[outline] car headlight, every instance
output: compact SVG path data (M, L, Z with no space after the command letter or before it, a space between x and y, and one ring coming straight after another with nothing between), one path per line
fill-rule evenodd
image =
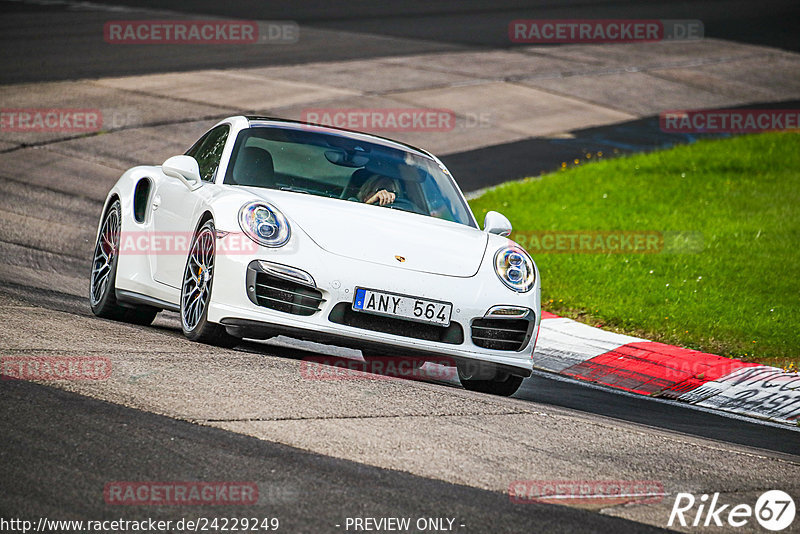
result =
M289 240L291 233L289 224L285 217L275 206L263 201L256 201L243 205L239 212L239 224L244 233L251 239L262 246L271 247L281 247Z
M521 248L514 246L510 246L499 249L495 256L495 271L502 282L511 289L518 292L527 292L533 287L535 280L535 269L533 261L527 253Z

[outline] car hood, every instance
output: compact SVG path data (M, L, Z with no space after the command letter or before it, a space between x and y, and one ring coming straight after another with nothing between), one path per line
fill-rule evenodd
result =
M328 252L348 258L415 271L458 277L472 277L478 272L489 238L484 232L468 226L399 210L299 193L251 188L246 188L256 195L276 205L295 227L300 227L315 243Z

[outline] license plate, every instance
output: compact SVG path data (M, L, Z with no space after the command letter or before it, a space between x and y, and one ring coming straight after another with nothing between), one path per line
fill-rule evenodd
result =
M414 321L445 326L449 326L452 310L452 304L438 301L362 288L356 288L353 310L390 317L397 317Z

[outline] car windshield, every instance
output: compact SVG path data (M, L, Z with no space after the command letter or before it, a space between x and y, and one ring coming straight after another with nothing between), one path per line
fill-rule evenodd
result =
M469 209L446 170L429 157L357 138L317 131L275 127L253 127L241 131L236 140L224 180L225 184L259 187L341 199L347 201L372 203L377 208L382 206L378 196L392 194L382 201L386 207L438 218L475 227Z

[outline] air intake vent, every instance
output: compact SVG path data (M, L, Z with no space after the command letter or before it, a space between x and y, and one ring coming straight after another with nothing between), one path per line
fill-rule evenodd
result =
M285 279L265 272L252 264L248 267L247 280L247 294L251 301L260 306L278 311L295 315L310 316L319 311L324 300L321 291L303 284Z
M352 310L352 302L340 302L335 305L329 315L329 320L335 323L362 329L386 333L406 337L452 344L461 344L464 340L464 331L460 324L453 322L447 327L430 324L426 324L402 319L379 316Z
M526 319L491 319L481 318L473 320L471 328L472 341L477 346L484 348L496 350L519 351L523 349L528 342L531 329L535 321Z

